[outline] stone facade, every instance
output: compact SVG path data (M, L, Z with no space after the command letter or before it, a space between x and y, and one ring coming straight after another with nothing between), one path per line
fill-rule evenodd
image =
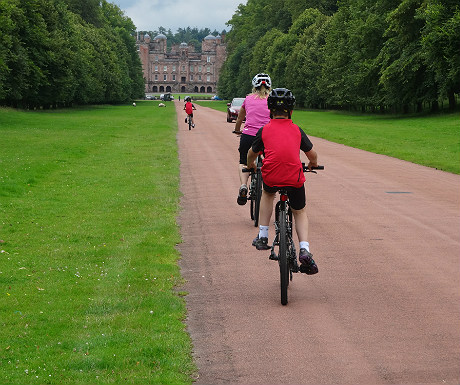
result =
M161 93L165 92L188 93L216 93L219 73L226 56L226 47L220 36L207 35L202 42L202 52L195 52L194 46L183 43L173 46L168 53L167 48L167 39L165 35L160 34L152 40L149 35L139 36L137 40L137 45L140 58L142 62L146 93Z

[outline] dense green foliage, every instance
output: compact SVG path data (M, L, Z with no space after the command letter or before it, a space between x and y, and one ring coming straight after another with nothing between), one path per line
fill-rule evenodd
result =
M292 88L300 106L315 108L344 108L366 110L419 111L427 107L435 110L446 100L453 109L460 90L460 6L457 0L282 0L275 2L268 0L249 0L245 6L241 4L229 23L232 28L227 37L228 57L223 67L219 83L219 95L226 100L250 92L250 79L258 72L266 72L271 75L274 86Z
M144 86L141 63L135 47L135 26L118 7L104 0L0 0L0 104L24 108L67 106L74 104L105 103L118 103L143 95Z

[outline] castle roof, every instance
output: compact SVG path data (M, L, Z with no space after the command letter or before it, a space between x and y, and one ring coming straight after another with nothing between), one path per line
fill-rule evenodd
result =
M154 39L154 40L158 40L162 39L167 40L167 37L163 34L158 34Z
M203 39L205 40L216 40L216 37L211 34L210 34Z

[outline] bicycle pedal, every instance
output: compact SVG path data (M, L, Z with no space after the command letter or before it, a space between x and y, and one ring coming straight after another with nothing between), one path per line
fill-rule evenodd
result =
M273 252L272 252L269 257L270 260L274 260L278 261L279 259L277 255Z
M311 275L316 273L312 273L309 266L305 265L302 265L301 263L299 270L302 273L306 273L304 274Z

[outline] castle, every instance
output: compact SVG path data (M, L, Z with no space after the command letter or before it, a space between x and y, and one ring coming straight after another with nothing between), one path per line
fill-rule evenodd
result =
M161 33L153 39L147 34L138 36L137 42L138 52L142 63L146 93L167 92L194 93L216 93L220 69L226 58L226 47L220 36L208 35L203 39L201 52L195 52L195 47L186 43L172 46L170 52L167 51L167 37Z

